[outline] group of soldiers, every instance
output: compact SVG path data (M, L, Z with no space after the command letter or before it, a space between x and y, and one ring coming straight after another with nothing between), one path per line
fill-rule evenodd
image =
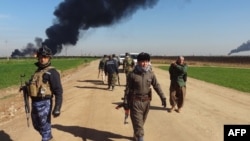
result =
M132 58L128 55L130 54L126 52L126 56L123 62L123 72L126 73L126 80L125 91L122 105L125 110L130 112L130 118L132 122L134 137L132 138L136 141L144 141L144 125L149 111L150 103L152 99L152 87L161 99L161 105L166 109L166 96L162 90L160 85L157 80L156 76L152 70L152 67L150 61L150 54L142 52L137 57L137 64L134 63ZM179 56L176 61L172 62L169 68L170 80L170 99L169 99L171 107L168 111L171 112L174 110L179 113L183 105L186 92L187 68L187 66L184 62L184 56ZM104 70L104 75L108 75L108 90L110 87L114 88L118 74L118 70L119 64L117 67L118 62L115 58L115 56L108 56L108 60L104 63L103 68L100 68L101 61L105 59L105 54L102 60L101 59L99 66L99 70Z
M63 89L60 77L60 71L59 71L51 65L52 53L51 49L44 45L36 51L37 61L35 65L37 68L27 84L19 89L28 95L31 100L31 117L33 126L36 131L40 133L43 141L54 141L51 131L51 116L56 117L60 116L63 99ZM127 52L123 64L123 72L126 73L126 81L122 106L125 110L130 112L130 118L132 122L134 137L132 138L136 141L144 141L144 125L149 111L150 103L152 99L152 87L161 99L161 104L165 109L167 104L165 95L160 86L150 64L150 54L142 52L137 57L137 63L135 64ZM186 90L187 70L187 66L184 62L184 57L180 56L175 62L171 63L169 70L171 83L170 84L170 106L169 113L177 107L176 111L179 112L183 106ZM109 56L104 55L99 64L99 70L102 76L103 84L106 80L107 75L108 90L114 90L119 74L118 68L119 68L118 58L114 54Z
M119 77L119 66L121 65L119 62L119 58L114 54L111 55L104 55L100 60L98 67L99 71L98 76L98 78L100 74L101 74L103 85L107 81L108 88L106 89L111 90L109 89L114 90L115 87L118 80L118 84L120 84ZM125 59L124 59L122 64L123 66L123 71L126 75L127 76L130 71L132 71L135 65L135 63L133 59L131 58L129 53L126 53L125 55Z

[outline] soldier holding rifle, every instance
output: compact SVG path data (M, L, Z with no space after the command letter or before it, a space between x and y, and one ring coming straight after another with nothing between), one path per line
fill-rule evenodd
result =
M53 67L51 65L52 52L50 48L49 48L45 45L42 46L42 47L38 49L37 53L37 57L38 61L34 64L37 66L37 70L35 72L31 77L30 81L26 84L28 94L31 99L32 103L31 104L32 109L31 112L32 123L34 128L39 132L42 137L42 141L54 141L54 139L51 132L51 114L52 114L54 118L59 116L61 112L60 112L62 104L63 96L63 89L61 84L60 73ZM53 98L55 95L55 102L53 105Z

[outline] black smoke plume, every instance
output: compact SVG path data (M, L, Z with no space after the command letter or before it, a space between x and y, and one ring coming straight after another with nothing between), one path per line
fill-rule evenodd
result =
M236 53L244 51L250 51L250 40L249 40L245 43L244 43L237 48L230 51L231 52L227 55L231 55L232 53Z
M87 30L90 28L97 28L103 26L110 26L121 21L121 20L129 17L133 14L139 9L142 8L142 9L151 8L159 1L157 0L65 0L59 5L54 12L54 14L56 17L54 24L46 30L47 38L44 42L48 47L52 49L53 54L60 53L62 49L62 45L76 45L79 38L79 33Z
M24 47L22 50L16 49L12 52L11 57L16 57L25 56L29 56L27 57L33 56L38 48L39 47L41 46L42 42L42 38L36 37L35 39L35 43L37 44L29 43L25 46L27 47Z
M157 4L158 0L65 0L59 4L55 9L54 14L56 17L52 26L46 29L46 33L47 37L43 42L41 38L37 38L34 40L38 43L35 45L32 43L28 43L26 47L22 50L16 49L13 51L11 57L24 56L28 56L32 55L42 44L46 45L51 49L53 54L60 53L64 45L76 45L79 38L80 32L84 33L86 31L90 28L97 28L103 26L110 26L120 22L124 19L128 18L134 14L137 10L142 9L152 8L153 6Z

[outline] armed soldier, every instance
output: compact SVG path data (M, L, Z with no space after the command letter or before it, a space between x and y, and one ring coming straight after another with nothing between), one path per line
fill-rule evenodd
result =
M124 100L123 104L126 109L130 109L130 117L132 122L134 133L134 137L135 141L143 141L144 133L144 127L143 127L147 117L149 111L150 103L152 97L151 86L152 85L155 91L156 91L160 98L162 103L161 103L164 108L166 107L166 98L157 80L155 75L151 70L149 64L150 59L150 55L147 53L140 53L137 57L137 64L132 72L129 73L127 79L127 83L125 91Z
M38 67L34 74L31 78L27 85L28 89L28 93L31 99L32 103L32 108L31 115L33 127L39 132L42 137L42 141L54 141L51 131L51 112L54 117L58 117L59 116L61 112L60 112L62 104L63 96L62 97L63 91L63 89L61 84L60 73L53 67L51 65L52 52L51 51L47 46L43 45L42 47L38 49L37 53L37 57L38 61L34 64ZM53 99L52 99L55 95L55 102L54 107L52 112L53 103Z

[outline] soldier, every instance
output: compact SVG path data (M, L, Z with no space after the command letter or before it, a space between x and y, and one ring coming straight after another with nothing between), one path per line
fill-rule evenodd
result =
M62 97L63 91L63 89L61 84L60 73L53 67L51 65L52 52L51 51L47 46L43 45L42 47L38 49L37 53L37 57L38 61L34 64L38 67L34 74L31 78L27 86L28 88L28 93L31 98L32 109L31 113L32 123L34 128L39 132L42 137L42 141L53 141L53 137L51 131L51 112L54 117L58 117L59 116L61 112L60 112L62 104L63 96ZM52 112L53 103L52 102L55 95L55 102L54 107Z
M118 57L114 54L112 54L113 61L114 60L115 60L117 64L118 69L119 67L119 61Z
M135 64L132 58L131 58L129 53L126 53L125 55L125 59L123 61L123 69L126 75L127 78L128 74L128 73L132 71Z
M162 104L165 109L166 105L166 98L157 80L155 75L151 70L149 64L150 59L150 55L147 53L140 53L137 57L137 64L134 69L133 71L128 74L127 83L124 96L124 100L123 104L125 109L130 109L131 114L130 115L131 120L132 122L134 133L134 139L137 141L143 141L144 131L144 127L143 127L147 117L149 111L150 103L152 96L151 85L152 85L154 89L160 97Z
M105 83L106 79L105 72L104 71L104 67L107 60L108 60L107 55L104 55L102 59L100 60L98 68L99 69L98 78L101 72L102 79L103 85Z
M108 89L107 87L108 91L111 87L112 85L112 89L110 90L114 90L114 88L116 84L118 73L119 73L118 70L117 62L112 58L112 55L110 55L109 58L110 59L106 61L104 69L105 71L105 75L109 76L108 77Z
M172 112L175 108L176 104L177 106L176 112L180 112L182 107L183 107L185 97L186 93L186 89L187 71L187 66L184 62L184 58L183 56L179 56L175 62L171 63L171 65L169 69L170 79L171 80L170 87L170 98L171 110L170 108L169 112Z

